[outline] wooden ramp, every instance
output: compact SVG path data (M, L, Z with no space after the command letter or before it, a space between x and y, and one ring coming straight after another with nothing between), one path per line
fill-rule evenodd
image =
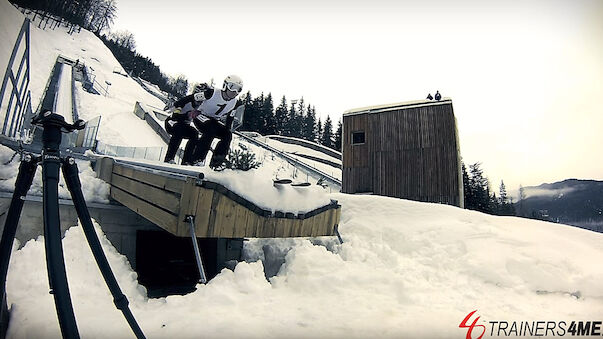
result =
M219 184L200 179L199 173L182 170L174 171L166 167L127 162L105 157L97 160L96 169L99 177L112 185L110 195L114 199L165 230L177 236L186 237L190 236L190 224L184 221L187 215L194 215L196 236L200 238L271 238L333 236L340 219L341 207L332 199L330 204L297 216L292 213L273 212L261 208Z

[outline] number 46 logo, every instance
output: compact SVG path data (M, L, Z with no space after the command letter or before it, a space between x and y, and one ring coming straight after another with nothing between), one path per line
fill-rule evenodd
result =
M467 315L461 323L460 322L459 328L468 328L467 332L466 339L472 339L472 331L476 328L482 328L482 333L475 339L480 339L484 336L486 329L487 328L483 325L476 325L477 321L481 318L478 316L469 326L467 323L469 320L477 310L474 310Z

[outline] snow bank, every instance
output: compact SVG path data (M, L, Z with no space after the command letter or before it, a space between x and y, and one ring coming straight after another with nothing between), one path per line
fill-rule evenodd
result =
M204 172L207 180L221 184L227 188L264 209L275 211L290 212L295 214L308 212L315 209L330 204L330 199L328 195L322 187L316 185L312 185L307 187L295 188L289 185L280 185L275 188L271 177L264 176L266 169L254 169L247 172L231 170L226 170L219 172L212 171Z
M110 185L97 177L91 166L90 161L76 160L77 164L84 197L87 202L109 203ZM4 164L13 156L14 151L4 145L0 145L0 183L0 191L13 192L20 163L20 159L18 155L14 158L12 162L6 165ZM30 195L42 196L42 166L38 166L33 183L28 193ZM67 188L62 174L59 181L59 198L64 199L71 199L71 196Z
M103 239L110 262L141 326L148 337L168 338L217 337L257 338L272 337L320 338L413 337L464 337L467 331L457 327L468 313L477 309L483 320L573 320L600 319L603 315L603 268L599 264L603 259L603 235L567 226L511 217L496 217L444 205L421 203L383 197L334 194L343 206L340 228L345 244L339 245L333 237L314 239L255 239L245 243L246 262L239 263L233 271L226 270L191 294L150 300L146 299L126 261ZM39 239L30 241L16 253L9 270L8 297L14 308L9 337L60 336L51 297L47 292L47 280L43 260L43 242ZM67 266L80 332L83 337L126 337L131 335L126 324L114 307L88 250L79 226L66 233L65 246ZM266 280L262 260L278 269L276 275Z

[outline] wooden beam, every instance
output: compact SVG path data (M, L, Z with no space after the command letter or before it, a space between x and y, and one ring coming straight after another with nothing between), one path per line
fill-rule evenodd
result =
M173 234L176 234L177 226L177 217L155 206L137 198L127 193L116 187L111 187L111 197L132 210L160 227Z
M180 197L172 193L134 180L114 174L111 180L112 186L120 189L142 200L149 202L166 210L173 214L178 215L180 208Z
M211 208L214 194L215 193L213 190L207 189L201 187L197 187L198 196L197 199L197 205L195 211L195 230L198 237L209 237L209 227L210 215L212 212Z
M140 181L153 186L164 189L171 192L180 194L182 191L184 183L184 180L178 179L171 177L163 175L156 174L142 170L138 170L132 167L126 166L116 163L113 168L113 172L122 176L128 177L135 180Z
M198 188L197 183L197 179L192 177L187 177L183 185L182 191L180 197L180 209L178 215L178 228L177 235L190 233L189 227L190 229L189 223L185 221L186 215L192 215L196 217L196 211L200 194L199 186Z

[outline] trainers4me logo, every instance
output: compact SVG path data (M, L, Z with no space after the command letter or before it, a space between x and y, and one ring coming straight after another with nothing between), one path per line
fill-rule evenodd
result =
M467 332L466 339L472 339L472 333L474 329L476 329L476 333L479 333L481 328L481 334L475 339L481 339L484 335L486 331L486 326L484 325L476 325L477 321L480 319L479 315L469 326L468 323L469 319L474 315L477 310L474 310L467 315L460 324L458 328L467 328Z

